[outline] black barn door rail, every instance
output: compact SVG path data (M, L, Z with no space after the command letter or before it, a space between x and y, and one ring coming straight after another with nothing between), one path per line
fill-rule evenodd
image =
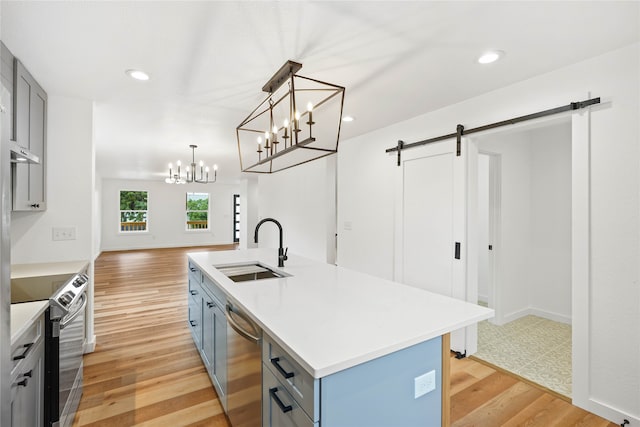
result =
M526 115L470 129L465 129L460 123L456 128L456 132L412 143L406 143L400 140L396 146L391 148L385 149L387 153L397 152L397 165L401 166L401 151L435 142L456 138L457 142L456 155L461 156L461 140L462 136L504 126L518 123L560 113L575 110L582 109L601 102L599 97L579 102L571 102L570 104Z

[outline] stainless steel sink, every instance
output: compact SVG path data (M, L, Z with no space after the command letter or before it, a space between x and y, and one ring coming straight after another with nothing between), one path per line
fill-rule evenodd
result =
M235 282L240 282L260 280L265 279L286 277L290 275L276 271L260 263L252 262L250 263L220 266L214 266L219 271Z

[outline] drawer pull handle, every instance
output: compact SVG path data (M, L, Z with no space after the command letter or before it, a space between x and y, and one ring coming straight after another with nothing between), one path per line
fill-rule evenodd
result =
M25 359L27 355L32 347L34 343L29 343L24 345L24 352L21 354L13 357L14 362L15 361L18 360Z
M293 409L291 405L285 405L280 399L277 395L278 388L274 387L269 389L269 394L279 407L283 413L287 413Z
M24 377L28 377L31 378L32 376L32 370L29 371L23 374Z
M24 378L24 379L16 384L18 387L23 386L23 387L27 387L28 382L28 378Z
M196 327L197 326L197 322L195 320L191 320L189 321L192 327Z
M212 308L216 306L215 305L213 302L207 302L207 306L208 308Z
M190 271L192 272L196 272L196 269L193 267L189 267Z
M270 359L271 363L275 366L279 373L286 379L288 379L294 377L294 372L288 372L278 363L280 359L281 358L278 357Z
M198 293L198 291L196 290L192 290L190 291L191 295L197 295Z

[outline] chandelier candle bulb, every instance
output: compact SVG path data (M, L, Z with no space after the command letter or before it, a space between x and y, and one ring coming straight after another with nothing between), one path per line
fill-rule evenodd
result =
M310 101L307 105L308 115L308 120L307 124L309 125L309 138L312 138L312 125L316 123L314 121L313 123L312 113L313 109L313 105Z

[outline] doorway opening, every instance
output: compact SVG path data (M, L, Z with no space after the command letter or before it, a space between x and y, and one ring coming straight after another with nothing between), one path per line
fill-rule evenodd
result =
M494 319L480 323L478 329L478 351L475 356L546 387L564 396L571 397L572 376L571 307L571 162L571 122L566 118L514 131L494 133L474 140L478 148L477 187L478 263L478 303L495 309L496 315Z

